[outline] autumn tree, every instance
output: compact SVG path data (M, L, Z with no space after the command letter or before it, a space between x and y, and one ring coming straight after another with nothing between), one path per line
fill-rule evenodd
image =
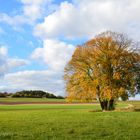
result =
M121 97L124 100L128 99L129 95L135 95L136 92L138 92L139 88L140 81L139 83L140 72L139 74L140 68L140 55L137 49L137 44L132 41L133 40L128 39L125 35L113 32L108 31L98 35L93 39L80 46L77 47L71 59L68 63L65 68L64 78L66 82L67 100L71 101L74 99L85 101L89 101L95 98L99 100L102 110L113 110L114 108L115 100Z

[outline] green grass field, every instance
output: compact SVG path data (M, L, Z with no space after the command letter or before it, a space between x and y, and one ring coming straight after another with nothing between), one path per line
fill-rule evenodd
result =
M0 102L65 102L65 99L57 99L43 98L0 98Z
M44 105L46 104L32 105L0 105L0 140L140 140L140 111L139 113L140 106L140 102L119 102L117 105L117 109L122 109L132 104L135 106L136 110L134 111L124 110L120 111L106 112L101 112L100 106L97 104L68 104L64 105L56 104L50 104ZM27 101L29 99L23 99Z

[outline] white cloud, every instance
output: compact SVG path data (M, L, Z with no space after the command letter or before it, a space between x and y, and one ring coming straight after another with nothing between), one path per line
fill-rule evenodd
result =
M0 22L3 22L13 26L15 26L19 24L26 24L24 23L29 22L27 18L21 15L17 15L12 17L13 16L10 16L5 13L0 13Z
M36 48L33 52L31 56L32 58L33 59L43 63L46 64L48 70L46 71L35 71L33 75L32 74L32 78L27 77L23 74L26 78L24 79L29 79L30 82L27 81L24 83L29 83L31 82L32 83L27 85L31 88L28 89L35 89L37 88L43 90L49 91L54 93L58 95L65 95L64 87L63 74L64 68L66 64L70 59L75 48L74 46L57 40L49 39L47 39L43 41L43 47L41 48ZM17 76L16 80L18 78Z
M7 60L7 67L9 68L13 68L23 66L29 64L29 61L23 59L15 58L10 59L12 58L8 59Z
M32 54L31 58L36 59L42 61L48 66L48 69L51 69L57 71L55 70L59 71L63 71L66 64L70 59L73 52L75 48L74 46L63 42L57 41L59 40L46 39L45 41L44 39L43 47L41 48L36 48Z
M21 12L22 10L21 14L17 14L12 16L7 15L9 14L4 13L0 13L0 22L4 22L10 25L14 26L15 29L17 28L15 26L17 26L25 24L33 24L37 21L35 20L42 18L43 15L46 9L44 8L49 8L47 7L51 4L51 0L21 0L22 5L23 4L22 8Z
M8 49L7 51L7 48L5 46L0 46L0 57L1 55L0 59L4 59L2 58L7 56Z
M21 0L21 1L24 5L23 10L23 14L27 17L33 21L35 21L35 20L40 18L42 15L45 9L44 9L46 5L46 4L50 4L51 2L51 0Z
M32 71L26 70L28 71L19 71L10 73L10 70L14 68L20 67L25 65L29 63L28 62L24 60L20 59L9 58L8 55L8 51L5 47L1 47L0 49L0 53L2 60L0 60L0 64L2 62L2 64L0 67L0 74L3 75L2 79L0 82L0 91L4 91L13 92L20 90L42 90L46 91L51 92L57 95L65 95L63 79L63 73L64 67L68 60L70 59L73 52L75 48L74 46L57 40L47 39L43 41L43 47L41 48L36 48L33 52L31 57L36 60L42 62L46 65L47 65L47 70L43 71L35 71L37 70Z
M12 70L13 69L18 68L22 66L24 66L30 63L29 62L29 61L23 59L15 58L9 58L8 55L8 51L6 47L4 46L0 46L0 76L4 76L4 74Z
M53 0L21 0L21 2L25 5L36 5L39 6L37 5L42 5L47 2L48 3L49 3Z
M59 74L53 71L49 70L45 71L24 71L13 73L6 74L3 79L3 82L1 82L0 90L3 91L12 91L14 92L20 90L42 90L51 92L56 94L57 95L64 95L64 87L63 80L60 80L61 74L60 72Z
M116 0L118 1L110 0L79 0L75 0L73 4L66 1L61 3L60 7L56 11L49 15L44 18L44 22L41 23L36 26L34 30L34 34L42 38L52 37L53 38L55 37L60 38L58 37L70 38L91 37L97 33L101 31L107 30L111 30L129 33L132 37L137 37L135 38L139 39L140 33L137 29L139 29L140 27L140 15L139 17L140 9L140 1L138 0Z

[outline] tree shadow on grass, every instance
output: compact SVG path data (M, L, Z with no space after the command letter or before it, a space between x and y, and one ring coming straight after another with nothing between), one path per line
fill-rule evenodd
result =
M137 108L133 110L136 112L140 112L140 108Z
M121 108L109 111L95 110L89 110L89 112L140 112L140 108L136 108L132 107L134 108Z
M89 110L89 112L104 112L101 110Z

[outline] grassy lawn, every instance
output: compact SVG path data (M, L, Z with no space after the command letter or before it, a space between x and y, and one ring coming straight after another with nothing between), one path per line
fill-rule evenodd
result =
M112 112L108 112L94 111L96 110L100 110L100 106L98 104L66 105L57 105L52 105L0 105L0 140L140 140L140 134L139 132L140 128L140 112L136 111L130 112L131 111ZM120 102L117 106L117 108L121 108L125 107L129 104L134 104L137 109L140 108L140 102L125 102L127 103Z

